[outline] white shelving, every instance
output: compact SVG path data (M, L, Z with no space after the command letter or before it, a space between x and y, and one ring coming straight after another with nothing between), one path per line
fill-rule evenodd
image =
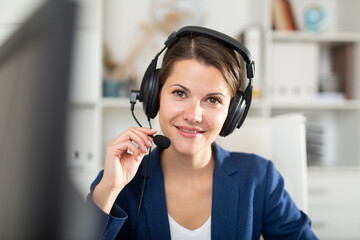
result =
M332 122L336 132L333 136L338 144L334 145L336 152L340 152L346 154L346 158L340 157L335 162L336 166L348 165L356 168L360 168L360 156L358 152L347 147L345 136L349 139L353 148L358 149L360 146L360 133L355 119L359 119L360 109L360 96L359 98L360 76L359 71L356 69L359 63L360 55L360 28L353 23L355 19L360 18L353 8L359 7L359 1L349 0L344 1L336 0L328 1L323 4L328 5L332 20L331 18L329 29L318 33L308 32L303 30L297 31L282 31L272 30L271 18L272 0L266 0L263 7L265 12L263 20L264 32L264 72L263 101L267 103L265 108L268 108L267 112L274 115L286 112L303 112L312 116L317 115L327 118L327 122ZM309 76L315 77L315 87L320 84L320 76L324 59L320 57L321 51L329 51L332 46L345 45L348 44L355 44L354 73L354 99L319 98L317 92L312 96L306 98L302 96L298 98L295 93L288 96L279 96L279 92L281 87L278 82L280 78L289 83L286 90L288 94L295 91L295 87L290 88L294 77L304 80L296 84L308 84ZM308 53L301 59L302 56L291 50L304 46L308 46L308 44L319 49L314 52L304 48ZM282 62L277 61L275 62L274 58L282 46L286 46L285 52L282 56ZM293 8L304 6L305 1L301 3L290 0L292 4ZM310 68L306 65L312 57L316 57L315 62L311 64L316 68ZM289 67L296 63L297 70L293 70L289 71ZM326 167L326 160L319 165ZM349 150L351 154L344 152L343 149ZM297 9L292 9L296 16ZM352 19L351 22L344 22L347 20ZM331 131L328 128L324 131ZM310 71L314 75L309 75ZM343 133L351 133L348 135Z
M101 102L102 107L107 108L125 108L130 109L130 102L129 98L103 98ZM138 104L134 106L139 108L140 104Z
M73 59L71 79L69 110L67 150L66 154L70 171L84 174L86 172L97 172L101 167L102 163L99 159L103 159L100 145L101 141L101 125L102 119L101 115L102 109L101 103L102 55L102 2L98 0L88 0L86 1L78 0L78 14L75 35ZM85 186L80 190L85 192Z
M306 109L313 110L360 110L360 101L358 100L315 100L313 101L291 102L272 102L271 104L271 108L276 110L285 109L302 110Z
M360 8L360 1L352 0L340 0L318 1L330 5L331 25L328 30L318 33L312 33L304 31L276 31L271 29L271 6L272 0L266 0L263 9L266 13L263 18L264 34L264 77L264 97L261 101L267 110L263 111L273 115L292 112L303 112L307 118L307 145L309 168L308 180L309 192L309 213L314 231L320 239L359 239L360 213L359 183L360 177L360 129L357 125L360 121L360 72L357 68L360 63L360 27L357 23L360 16L356 10ZM319 57L316 64L316 69L310 69L292 58L291 54L280 63L284 66L276 67L278 76L282 73L281 67L287 75L282 77L290 79L294 74L299 75L307 71L320 71L316 74L319 85L321 72L326 64L330 65L328 61L329 53L333 47L351 45L355 45L353 63L354 73L354 81L353 85L354 97L350 99L342 98L319 98L318 93L307 99L297 98L295 93L292 97L276 99L273 95L277 79L273 79L273 70L276 65L273 61L275 46L297 46L297 44L310 44L318 49ZM298 71L289 74L286 68L295 62L298 62ZM294 7L310 3L308 1L302 1L290 0ZM305 63L311 55L301 61ZM307 79L303 79L305 85Z
M312 217L312 227L320 239L336 239L340 240L353 239L360 239L360 204L360 188L358 187L360 184L360 171L352 168L330 168L326 169L320 168L313 168L308 171L309 197L309 213Z

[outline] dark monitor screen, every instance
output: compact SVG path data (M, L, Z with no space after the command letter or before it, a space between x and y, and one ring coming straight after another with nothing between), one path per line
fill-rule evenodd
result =
M0 48L0 239L64 239L68 238L67 234L80 234L84 240L84 232L74 230L85 214L88 219L88 213L75 213L78 209L83 207L73 193L67 174L64 151L65 131L72 46L76 12L76 6L74 2L66 1L48 1L29 18ZM92 229L86 229L90 233Z

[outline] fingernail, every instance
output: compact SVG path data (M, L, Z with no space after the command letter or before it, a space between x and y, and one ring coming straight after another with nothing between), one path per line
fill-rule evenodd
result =
M144 146L145 151L147 152L148 150L146 146Z
M151 147L152 145L152 141L148 140L148 143Z
M127 149L127 153L133 155L135 154L131 151L132 150Z

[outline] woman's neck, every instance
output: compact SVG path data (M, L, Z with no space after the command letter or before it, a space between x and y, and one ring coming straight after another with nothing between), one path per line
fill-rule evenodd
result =
M190 155L182 154L170 147L169 149L165 150L161 153L161 166L165 177L170 176L167 174L171 173L171 177L174 177L179 180L190 179L194 180L201 177L212 175L215 164L215 160L213 155L211 146L205 149L194 155Z

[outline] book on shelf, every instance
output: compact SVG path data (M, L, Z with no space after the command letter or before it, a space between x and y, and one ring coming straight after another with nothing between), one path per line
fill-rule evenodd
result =
M355 47L356 47L354 43L348 43L344 44L336 45L331 48L331 55L332 69L338 78L339 90L344 94L347 99L354 99L355 97L355 68Z
M289 0L273 0L272 3L272 10L273 28L276 30L294 31L297 30L295 19L293 12L292 6Z

